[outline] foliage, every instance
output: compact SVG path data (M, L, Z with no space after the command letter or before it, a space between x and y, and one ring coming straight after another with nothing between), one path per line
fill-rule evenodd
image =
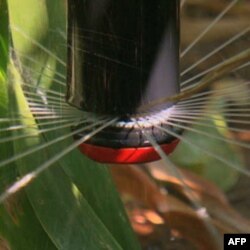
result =
M81 155L78 150L74 150L62 159L58 161L40 176L22 192L10 197L1 205L0 232L12 249L130 249L140 249L131 229L118 194L113 183L107 167L90 161ZM49 88L59 91L64 91L60 88L55 88L54 82L58 73L66 75L65 68L62 62L66 62L66 46L63 46L61 34L55 31L65 32L65 9L64 2L59 0L54 1L8 0L10 26L14 52L9 67L9 78L1 81L4 98L0 98L1 110L1 115L6 118L9 110L11 117L20 118L20 125L24 126L24 129L12 132L12 136L21 136L22 138L4 144L9 149L5 152L1 152L1 159L6 159L71 132L67 129L45 134L38 131L45 128L37 124L24 96L23 89L35 92L35 88L28 88L23 85L24 82L45 88ZM31 172L43 164L72 143L72 139L67 139L62 143L40 150L10 164L1 169L1 191L5 190L7 186L17 178ZM8 31L1 35L1 42L6 50L8 46ZM6 77L6 69L7 53L5 53L5 60L1 58L1 71ZM6 5L1 5L1 10L6 14ZM5 31L7 31L7 18L5 14ZM26 72L25 67L31 69L32 74ZM10 168L14 173L11 179ZM9 87L9 99L7 93Z

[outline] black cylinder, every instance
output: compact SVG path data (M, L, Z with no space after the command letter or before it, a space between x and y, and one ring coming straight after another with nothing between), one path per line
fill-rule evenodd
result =
M123 116L137 114L138 108L160 98L170 96L179 92L179 0L68 0L68 58L67 91L66 98L68 103L82 110L98 114L119 115ZM153 112L167 108L173 104L165 103L160 105L152 107L148 112Z

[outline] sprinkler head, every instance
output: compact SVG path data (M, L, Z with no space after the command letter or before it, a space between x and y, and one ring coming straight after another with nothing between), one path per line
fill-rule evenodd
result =
M156 0L152 2L148 1L101 0L97 1L90 0L85 1L73 0L68 2L68 67L66 100L71 105L90 114L94 114L101 117L105 116L118 117L118 121L100 132L79 147L84 154L97 161L108 163L139 163L157 160L159 157L147 138L147 134L153 137L167 154L171 153L178 143L177 139L158 128L157 126L173 130L174 128L164 123L167 119L169 113L174 109L174 103L162 103L140 111L143 106L149 106L152 101L179 93L179 1L170 1ZM81 139L88 131L75 135L75 139Z

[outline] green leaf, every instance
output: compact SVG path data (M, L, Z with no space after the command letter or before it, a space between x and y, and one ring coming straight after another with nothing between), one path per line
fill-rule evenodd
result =
M75 195L75 189L73 184L63 171L57 161L53 166L42 174L31 184L26 189L27 193L35 213L41 224L51 239L58 249L122 249L105 227L97 217L82 195ZM11 80L13 91L13 96L11 96L12 106L14 113L19 112L22 114L22 125L28 125L34 122L32 113L28 112L28 106L19 83L18 77L18 72L12 67L12 73L13 77ZM17 161L18 168L22 176L30 174L45 162L52 157L46 150L41 150ZM44 143L43 139L37 132L37 127L32 129L25 129L22 131L17 131L13 134L18 135L26 133L27 137L23 139L14 141L14 150L17 155L25 149L32 148Z
M8 104L7 96L7 92L5 84L6 84L7 67L8 59L8 45L9 41L8 28L8 17L6 1L5 0L0 2L0 56L1 54L0 63L0 117L4 116L7 110L7 102Z
M13 196L3 203L5 204L0 206L0 233L5 239L9 244L13 250L17 249L20 250L34 249L49 250L55 250L56 248L48 237L48 236L44 231L36 217L30 204L25 193L24 193Z
M226 131L219 131L217 127L214 125L214 121L211 116L211 120L206 121L206 127L199 125L194 125L190 128L200 131L203 131L211 136L204 136L198 133L191 131L185 131L185 138L195 145L196 147L190 145L184 142L181 143L171 157L171 158L178 166L190 169L195 172L212 181L220 187L225 190L229 189L235 184L238 179L239 175L239 171L233 168L213 157L205 153L204 150L210 152L215 155L222 157L232 164L241 168L244 166L242 158L238 151L236 147L230 144L225 141L215 139L212 136L224 137L226 139Z
M0 206L0 235L7 242L11 249L27 250L28 249L55 249L54 245L51 242L47 235L42 228L35 215L25 194L18 194L8 199L2 204ZM6 1L0 1L0 52L1 56L0 61L0 118L8 119L8 108L9 104L7 80L7 67L9 56L8 52L9 40L8 18L8 14ZM1 194L6 189L8 184L14 182L17 177L16 164L12 163L0 169L0 184L1 182L0 190ZM1 160L9 158L13 156L13 146L11 142L8 142L1 145ZM0 128L5 129L11 124L11 120L4 123L0 123ZM11 135L5 131L0 131L0 139Z
M32 39L36 39L37 41L41 41L45 39L48 31L48 24L49 20L48 19L46 1L22 0L24 1L14 0L8 0L10 23L12 31L13 43L15 49L22 53L31 53L35 47L30 46L30 41L26 38L28 37Z
M0 138L4 138L10 134L6 131L4 129L8 128L10 124L8 120L8 106L9 102L8 98L7 79L7 70L9 47L8 49L9 43L9 36L8 21L8 17L7 4L5 0L0 1L0 56L1 54L0 61L0 121L1 118L6 120L6 122L0 122ZM0 192L3 192L7 184L13 180L16 175L15 166L11 166L6 169L0 169ZM6 143L1 147L0 156L1 159L5 159L13 155L12 144L10 143Z
M95 212L115 238L121 245L125 249L139 249L138 243L136 241L127 219L127 217L112 180L107 166L95 163L82 155L78 150L74 150L61 160L59 161L65 172L74 182L78 189L84 196ZM47 133L45 138L49 141L70 132L65 130L60 133L57 131L53 133ZM49 148L50 152L54 152L56 154L63 150L64 145L57 145L57 147ZM65 141L65 145L70 145L73 141L69 139Z

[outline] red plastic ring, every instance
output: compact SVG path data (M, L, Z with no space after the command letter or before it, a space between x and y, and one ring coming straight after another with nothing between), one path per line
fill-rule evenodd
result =
M152 146L147 147L129 148L125 148L117 149L99 146L84 143L79 146L80 151L85 155L94 160L101 163L120 164L136 164L154 161L159 160L160 156L158 154ZM178 138L172 142L168 144L164 144L160 145L162 149L167 155L173 152L179 142Z

